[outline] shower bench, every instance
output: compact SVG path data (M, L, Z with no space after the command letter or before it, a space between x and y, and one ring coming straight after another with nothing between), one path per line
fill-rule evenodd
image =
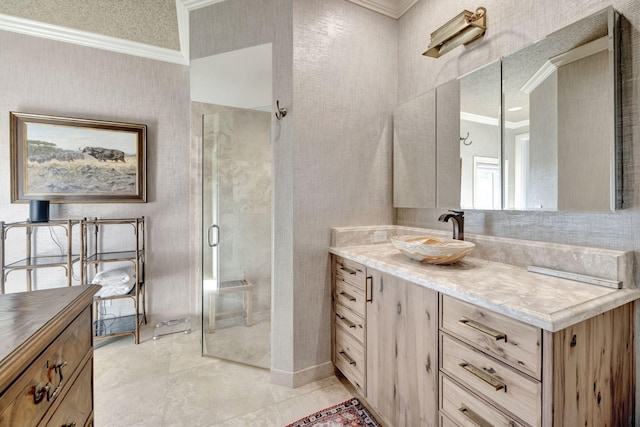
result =
M215 324L216 316L219 315L229 314L237 312L232 310L216 313L216 296L236 292L243 292L243 309L240 311L246 315L246 326L250 326L253 324L252 315L253 303L252 299L253 287L252 283L245 279L240 279L236 280L223 281L219 283L217 291L210 294L209 315L209 332L211 333L215 332Z

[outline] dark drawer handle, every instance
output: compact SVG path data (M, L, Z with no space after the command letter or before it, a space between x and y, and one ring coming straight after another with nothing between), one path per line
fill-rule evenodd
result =
M472 320L465 317L460 317L459 322L463 324L479 331L494 338L496 341L501 340L507 341L507 335L494 329L480 323Z
M473 423L479 427L495 427L479 415L464 405L462 405L458 410L468 419Z
M349 320L345 317L340 315L341 314L336 313L336 316L344 323L350 328L354 328L355 329L357 325Z
M339 293L341 295L348 299L349 301L354 302L356 301L356 298L349 294L343 291Z
M343 266L339 269L351 275L356 275L356 270L354 270Z
M485 371L465 361L464 361L458 365L479 379L493 387L497 391L502 390L507 391L506 384L501 381Z
M59 381L57 386L54 390L53 393L49 394L50 388L47 391L47 401L51 401L55 399L62 389L63 387L63 379L62 368L66 367L68 363L64 362L60 362L54 366L54 372L58 373L59 377Z
M352 358L344 351L340 351L339 353L349 364L354 366L356 365L356 361Z
M35 386L34 389L34 404L37 404L36 405L40 403L44 400L44 397L49 395L50 387L51 389L51 385L52 384L48 383L43 387Z

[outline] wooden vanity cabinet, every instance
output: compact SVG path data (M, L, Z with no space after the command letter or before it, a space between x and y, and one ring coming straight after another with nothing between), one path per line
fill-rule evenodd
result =
M555 333L544 333L543 338L544 347L543 358L543 426L568 426L572 425L607 426L631 426L634 414L635 398L634 303L632 302L586 320ZM639 414L635 413L635 418L637 423Z
M333 261L332 297L333 301L332 333L333 349L332 353L333 363L355 387L361 395L366 396L366 306L368 281L365 267L355 262L339 257L332 257Z
M581 426L633 426L635 396L634 303L629 303L555 332L550 332L509 317L437 292L390 274L333 255L333 360L335 365L351 382L384 424L393 427L457 426L556 427Z
M551 333L491 311L442 295L440 305L440 405L441 425L548 426L614 426L631 425L634 399L633 303L612 310L555 333Z
M371 277L371 298L367 305L367 358L367 391L366 400L389 426L436 426L438 422L438 370L437 366L438 352L438 326L437 322L438 300L436 292L388 274L367 268L367 272Z

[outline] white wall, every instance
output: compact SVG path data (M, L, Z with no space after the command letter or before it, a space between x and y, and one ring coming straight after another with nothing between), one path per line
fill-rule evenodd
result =
M147 220L147 260L148 312L155 320L189 312L193 304L190 291L189 264L188 196L189 128L189 76L187 67L12 33L0 31L0 154L0 218L6 221L22 221L28 217L28 205L10 203L9 148L9 110L50 115L146 124L148 128L147 153L147 177L148 203L90 204L68 204L52 207L52 218L113 217L145 216Z

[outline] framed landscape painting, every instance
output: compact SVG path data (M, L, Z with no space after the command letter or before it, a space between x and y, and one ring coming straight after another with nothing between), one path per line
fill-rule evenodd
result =
M11 201L48 200L53 203L142 202L146 202L146 125L70 118L10 112L11 172Z

